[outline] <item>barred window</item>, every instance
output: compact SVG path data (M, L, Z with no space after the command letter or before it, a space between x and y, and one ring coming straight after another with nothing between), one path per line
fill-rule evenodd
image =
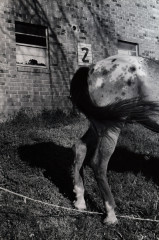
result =
M48 47L47 36L47 29L46 27L37 25L20 22L16 22L15 25L16 45L16 61L18 65L27 65L42 66L46 67L48 63L48 50L47 45Z
M138 44L124 41L118 40L118 54L121 54L134 56L138 56Z

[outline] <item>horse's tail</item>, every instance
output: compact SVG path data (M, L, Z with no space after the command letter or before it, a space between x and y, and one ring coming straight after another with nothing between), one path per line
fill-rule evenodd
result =
M88 89L88 85L87 81L89 69L89 67L82 67L78 69L73 78L71 84L70 92L72 101L76 105L78 109L82 112L90 119L94 119L99 121L104 122L105 120L114 122L114 125L125 122L132 123L137 122L143 125L147 128L155 132L159 132L159 125L150 117L154 116L159 115L159 102L150 101L139 98L128 99L115 101L115 102L102 107L96 106L92 101L89 94Z

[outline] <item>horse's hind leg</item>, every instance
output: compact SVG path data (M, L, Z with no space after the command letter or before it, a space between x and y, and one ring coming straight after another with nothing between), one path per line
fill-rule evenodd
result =
M81 140L79 140L73 147L74 155L75 153L74 164L74 170L73 168L74 174L73 173L74 181L74 191L76 195L75 207L79 209L85 209L86 207L85 201L84 198L84 192L83 177L83 171L82 166L86 155L87 149L86 144Z
M93 159L91 165L94 171L97 182L103 199L107 214L107 216L104 221L104 222L109 224L113 224L117 223L117 219L114 211L115 205L115 203L110 189L109 186L106 175L107 173L107 168L109 160L111 156L114 151L117 141L120 131L120 129L116 129L118 130L112 132L112 131L107 130L107 136L100 137L98 138L98 142L95 154Z
M86 155L87 151L88 153L88 147L90 153L90 147L92 151L92 145L95 146L96 144L96 140L95 135L91 127L88 130L81 139L77 141L77 143L73 146L74 156L75 154L74 161L74 167L73 171L74 183L74 191L76 195L75 207L79 209L85 209L86 207L85 201L84 198L84 192L83 173L83 165Z

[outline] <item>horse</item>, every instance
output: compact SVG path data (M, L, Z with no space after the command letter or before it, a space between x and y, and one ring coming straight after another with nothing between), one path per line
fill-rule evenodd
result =
M90 125L88 129L81 139L80 139L73 145L74 159L73 175L74 181L74 191L76 195L75 208L82 210L86 209L86 205L84 197L83 168L85 159L90 149L93 149L91 154L90 165L93 169L104 204L105 210L107 214L104 222L108 224L116 224L118 221L115 212L115 202L110 189L106 175L108 163L115 149L121 130L125 125L127 123L138 123L151 130L158 133L159 129L158 115L159 111L159 97L158 93L159 85L159 65L157 61L136 56L115 55L99 61L93 65L80 67L75 73L72 79L70 87L70 95L73 103L86 117L89 121Z

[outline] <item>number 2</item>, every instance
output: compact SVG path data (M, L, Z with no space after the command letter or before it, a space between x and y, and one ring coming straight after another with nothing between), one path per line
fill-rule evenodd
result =
M87 63L89 63L89 60L87 59L86 58L88 54L89 50L88 48L84 47L83 46L82 51L85 51L85 53L82 59L82 62Z

